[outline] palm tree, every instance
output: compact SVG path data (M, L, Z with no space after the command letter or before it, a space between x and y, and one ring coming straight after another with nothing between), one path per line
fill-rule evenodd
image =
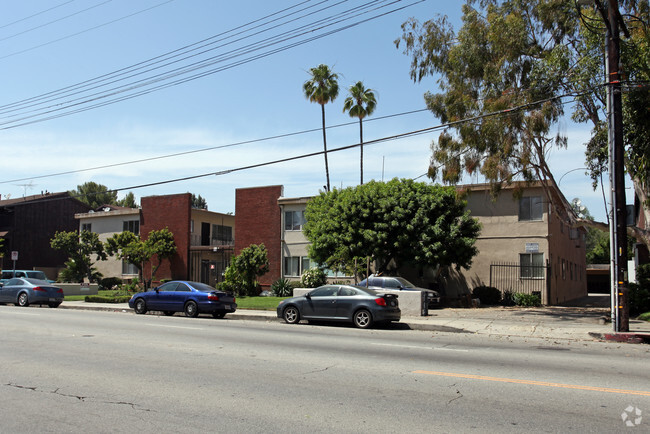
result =
M326 188L329 193L330 189L330 181L328 163L325 124L325 111L324 107L326 103L334 101L338 95L339 89L337 80L339 75L333 73L327 65L321 64L318 67L310 68L309 73L312 77L303 84L303 88L305 96L311 102L315 102L321 105L322 115L322 124L324 152L326 176L327 181Z
M362 120L373 113L376 106L376 98L372 89L366 89L361 81L359 81L349 88L349 94L344 103L343 112L347 112L352 117L356 117L359 119L360 129L360 184L363 184L363 131Z

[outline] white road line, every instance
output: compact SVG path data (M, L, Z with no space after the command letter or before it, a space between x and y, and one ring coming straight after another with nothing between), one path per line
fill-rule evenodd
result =
M150 324L144 323L144 325L154 327L173 328L195 330L204 330L204 328L194 327L176 326L157 324Z
M413 349L438 350L454 351L463 352L470 352L466 349L459 349L439 347L418 346L410 345L393 344L379 343L372 343L372 345L383 346L388 346L393 347Z

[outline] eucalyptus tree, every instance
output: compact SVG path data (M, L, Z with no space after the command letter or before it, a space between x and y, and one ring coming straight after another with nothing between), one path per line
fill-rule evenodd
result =
M363 184L363 120L366 116L370 116L374 112L376 105L376 98L373 90L365 87L361 80L349 87L349 96L345 99L344 104L343 111L348 113L351 117L355 117L359 119L360 137L360 184Z
M325 104L332 102L337 98L339 92L338 79L338 75L332 71L327 65L322 64L309 70L310 78L303 85L303 90L306 98L311 102L317 103L321 106L322 120L322 127L325 167L326 173L326 190L330 192L330 182L327 149L325 114Z

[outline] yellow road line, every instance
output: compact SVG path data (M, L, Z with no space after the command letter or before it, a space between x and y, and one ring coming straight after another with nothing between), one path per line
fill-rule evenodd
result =
M493 377L468 374L462 374L442 372L421 370L417 370L412 373L440 376L490 381L531 385L572 389L622 394L644 396L650 396L650 391L641 391L618 389L567 384L547 382L531 380L527 380Z

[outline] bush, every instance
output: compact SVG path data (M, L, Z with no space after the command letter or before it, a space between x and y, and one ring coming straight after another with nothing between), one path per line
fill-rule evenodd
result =
M516 305L516 303L514 297L514 293L510 290L505 290L503 293L501 304L504 306L512 306Z
M326 275L323 270L317 268L313 268L309 270L302 274L301 282L302 286L306 288L313 288L318 287L324 285L327 281Z
M124 284L124 288L127 292L134 293L140 292L144 289L140 283L138 278L134 278L131 282L125 285Z
M516 305L520 306L529 307L540 306L541 302L540 298L537 294L515 293L512 295Z
M85 302L104 303L124 303L128 302L131 297L129 296L117 296L111 297L105 296L94 295L85 297Z
M636 315L650 311L650 264L639 265L636 271L637 283L629 283L628 302L630 315Z
M111 290L122 285L123 282L121 278L115 277L106 277L108 278L103 278L99 280L99 290Z
M273 296L282 297L286 297L291 296L293 291L293 287L287 279L282 278L275 281L271 286L271 292Z
M488 305L496 305L500 303L501 299L501 293L499 289L483 285L473 289L472 293L474 298L480 298L481 304Z

